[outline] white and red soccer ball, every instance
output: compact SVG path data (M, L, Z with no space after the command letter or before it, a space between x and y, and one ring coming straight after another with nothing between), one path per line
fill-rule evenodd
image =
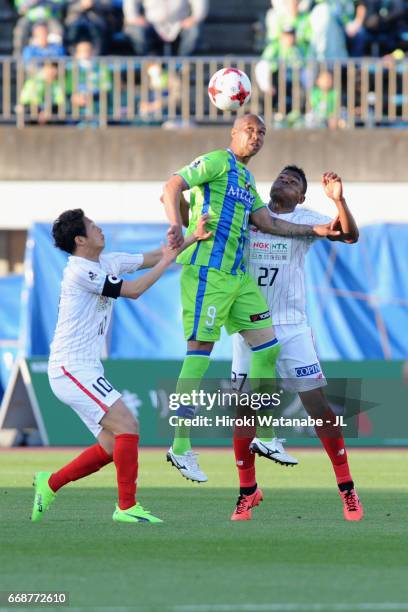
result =
M212 103L219 109L223 111L232 111L237 110L245 104L250 99L251 93L251 82L247 75L242 71L236 68L223 68L215 73L211 78L208 87L208 94Z

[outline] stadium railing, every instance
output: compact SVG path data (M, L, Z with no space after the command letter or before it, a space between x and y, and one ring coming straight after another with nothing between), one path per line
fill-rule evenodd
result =
M239 68L249 75L253 87L251 100L240 112L250 111L264 116L267 124L279 127L324 127L329 123L331 127L345 128L390 126L408 127L408 60L366 58L357 60L326 62L309 62L293 66L280 62L271 76L272 90L264 94L258 87L255 72L259 58L250 57L148 58L122 57L96 57L86 65L69 58L22 62L10 57L0 57L0 123L14 124L20 127L29 124L91 125L102 128L111 125L141 126L146 125L164 125L171 127L194 125L229 124L232 119L231 113L218 111L210 102L207 93L207 84L211 75L225 65ZM325 95L313 99L312 92L317 76L323 71L329 71L332 81L330 103Z

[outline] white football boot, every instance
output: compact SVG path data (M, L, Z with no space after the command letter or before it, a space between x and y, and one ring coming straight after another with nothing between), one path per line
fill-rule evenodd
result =
M166 455L168 461L179 470L179 471L185 478L195 482L206 482L208 479L207 475L200 469L197 458L198 454L190 450L180 455L175 455L171 446Z
M298 460L294 457L288 454L283 447L283 443L287 441L284 439L274 438L268 442L262 441L255 437L251 442L249 447L252 453L256 453L258 455L269 459L281 465L290 466L298 465Z

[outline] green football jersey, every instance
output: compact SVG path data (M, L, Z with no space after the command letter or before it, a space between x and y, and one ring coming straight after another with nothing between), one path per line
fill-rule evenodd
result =
M214 233L211 238L192 245L179 255L177 262L184 264L206 266L234 274L245 272L244 252L248 234L248 216L265 205L257 192L254 178L245 165L238 161L232 151L228 149L210 152L198 158L192 163L177 172L184 180L191 192L190 203L191 214L187 235L191 234L196 228L198 219L206 212L211 216L206 228Z

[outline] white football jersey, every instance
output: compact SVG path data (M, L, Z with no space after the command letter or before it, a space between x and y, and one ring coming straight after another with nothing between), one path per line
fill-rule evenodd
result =
M306 321L305 279L304 270L305 256L316 237L284 237L263 233L253 226L250 226L249 239L249 272L253 276L264 295L270 308L273 324L298 324ZM285 214L275 214L268 208L271 216L293 223L310 225L323 224L329 222L330 218L313 211L297 206L293 212Z
M103 352L105 339L111 316L113 297L118 297L122 280L120 275L135 272L143 263L143 254L110 253L101 255L98 262L75 256L70 256L63 275L57 324L53 340L50 348L49 373L51 377L61 376L61 366L98 366Z

